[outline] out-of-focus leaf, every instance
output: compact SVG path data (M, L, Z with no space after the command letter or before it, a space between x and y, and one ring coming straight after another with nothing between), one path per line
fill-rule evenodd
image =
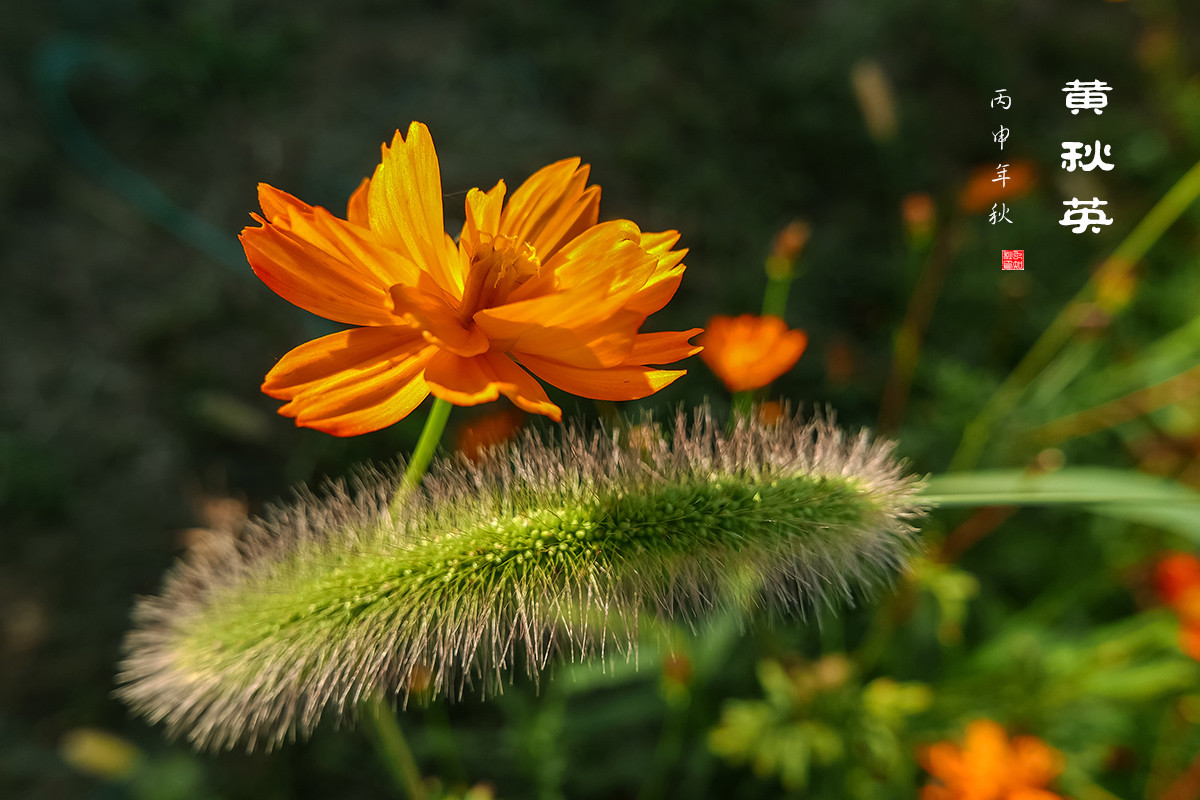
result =
M1082 673L1082 694L1093 697L1101 697L1124 702L1150 702L1165 695L1195 687L1200 679L1200 665L1191 661L1180 659L1172 659L1140 664L1117 670L1095 670Z
M1166 380L1186 371L1200 363L1200 316L1140 350L1136 359L1116 364L1078 381L1077 386L1066 393L1065 402L1081 409L1117 398Z
M1036 505L1076 505L1092 513L1170 530L1200 543L1200 494L1177 483L1130 470L1095 467L1069 467L1051 473L1034 474L1021 470L989 470L939 475L928 479L923 494L927 500L939 506Z

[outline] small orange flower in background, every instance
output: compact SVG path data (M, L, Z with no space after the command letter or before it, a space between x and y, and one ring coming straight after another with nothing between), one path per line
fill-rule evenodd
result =
M772 243L771 251L766 260L765 267L769 278L776 280L787 280L794 277L796 264L811 234L810 224L800 220L794 220L777 233Z
M901 214L905 229L910 239L918 241L925 241L931 236L936 224L936 207L934 199L930 194L923 192L912 192L903 197L901 203Z
M430 394L458 405L476 405L506 396L522 410L561 420L561 412L534 377L583 398L619 401L649 396L686 373L682 370L659 370L649 365L672 363L700 351L687 341L701 330L640 334L644 320L671 300L682 278L684 250L673 250L678 232L645 233L627 219L598 223L599 186L587 186L589 168L576 158L556 162L536 172L506 200L503 180L486 192L473 188L466 195L466 221L457 243L444 230L440 168L428 128L414 121L404 139L398 130L375 172L351 196L345 220L263 183L258 189L263 216L253 215L260 227L244 229L240 238L255 274L281 297L319 316L357 327L305 343L284 355L266 377L262 391L287 402L279 411L301 425L344 437L388 427L412 411Z
M1009 161L1002 159L994 163L990 163L975 169L960 196L960 205L967 213L975 213L991 209L992 205L999 202L1011 202L1028 194L1036 184L1037 172L1032 162L1025 160L1015 160ZM1007 181L997 181L998 173L997 164L1006 164Z
M1179 643L1182 650L1193 659L1200 660L1200 558L1187 553L1172 553L1158 562L1155 569L1155 587L1160 598L1179 615L1180 624Z
M731 392L747 391L765 386L789 370L799 359L807 346L807 336L802 330L790 330L781 318L770 316L758 316L746 314L737 317L717 316L712 318L699 343L704 347L700 357L724 383Z
M1061 800L1061 796L1045 788L1063 770L1063 755L1034 736L1021 736L1010 739L1002 726L990 720L975 720L967 726L964 743L960 746L951 742L941 742L928 747L920 755L921 766L938 781L923 788L921 800Z
M766 401L756 405L756 418L760 425L767 426L772 426L777 424L783 419L785 411L783 404L778 401Z
M459 426L456 437L456 449L473 461L478 461L487 450L510 440L519 432L524 422L525 414L518 409L509 409L484 415L468 421Z

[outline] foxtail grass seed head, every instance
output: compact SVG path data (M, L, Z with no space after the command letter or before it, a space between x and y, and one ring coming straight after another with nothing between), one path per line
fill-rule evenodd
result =
M705 410L678 415L669 429L639 427L640 436L572 429L550 440L529 432L508 448L492 450L474 465L463 458L439 463L393 516L387 509L398 484L396 473L360 475L353 492L338 483L254 521L236 545L184 559L169 573L161 595L139 601L119 677L119 693L135 710L202 749L271 746L309 733L323 716L352 717L361 701L383 695L406 700L411 690L460 696L468 684L495 691L520 668L537 677L554 655L575 659L633 651L646 614L697 624L714 611L754 605L772 615L805 611L889 580L918 548L912 522L922 514L914 480L892 456L892 444L842 432L825 417L806 422L789 413L771 424L743 421L730 433Z

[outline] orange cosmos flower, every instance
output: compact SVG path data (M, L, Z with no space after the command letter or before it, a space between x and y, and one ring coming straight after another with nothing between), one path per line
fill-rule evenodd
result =
M1009 203L1030 193L1037 181L1037 171L1032 161L999 159L996 163L991 163L978 167L973 173L960 195L960 204L963 210L969 213L974 213L990 209L993 204L1001 202ZM1001 162L1006 164L1005 174L1008 179L1004 181L996 180L998 174L997 167Z
M1180 622L1179 646L1192 659L1200 660L1200 558L1190 554L1173 553L1159 561L1155 569L1155 585L1160 598L1177 613Z
M444 230L439 164L428 128L414 121L405 139L398 131L372 176L353 193L344 220L265 184L258 188L263 213L239 237L256 275L283 298L315 314L356 327L309 342L287 353L266 376L262 391L287 402L279 411L305 426L343 437L386 427L410 413L430 394L459 405L475 405L506 396L523 410L561 420L561 412L530 373L575 395L602 400L630 400L650 395L684 374L684 370L658 370L647 365L671 363L699 351L687 341L700 330L639 334L641 323L674 295L684 270L677 232L645 233L626 219L598 224L599 186L586 186L589 168L576 158L552 163L526 180L506 202L503 180L487 192L472 188L465 200L466 221L457 243Z
M790 330L781 318L770 316L761 317L747 314L736 317L716 316L711 319L701 342L704 348L701 357L731 392L751 390L765 386L789 370L804 352L807 344L807 335L801 330Z
M1200 558L1186 553L1172 553L1159 560L1155 568L1155 585L1160 598L1171 607L1178 607L1187 595L1200 589Z
M931 195L924 192L912 192L903 197L901 203L901 213L906 231L910 239L918 241L925 241L931 236L936 224L936 205Z
M920 756L921 766L940 782L928 785L922 791L921 800L1061 800L1061 796L1049 791L1044 787L1063 770L1063 755L1034 736L1016 737L1010 741L1003 727L990 720L976 720L967 726L964 745L960 746L951 742L940 742L926 749Z

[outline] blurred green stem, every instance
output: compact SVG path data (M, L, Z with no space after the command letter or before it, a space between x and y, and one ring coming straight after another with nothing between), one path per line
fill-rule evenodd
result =
M996 431L999 423L1012 412L1028 385L1035 380L1075 333L1081 313L1094 295L1098 275L1110 277L1129 271L1159 239L1166 230L1200 195L1200 162L1197 162L1159 201L1108 258L1071 301L1066 304L972 422L966 426L960 445L950 465L952 471L970 469L978 463L991 433Z
M732 417L731 422L735 423L739 420L750 420L753 403L753 390L744 390L746 391L735 392L732 397Z
M769 277L763 300L762 312L763 316L775 316L781 319L785 318L786 308L790 285L792 281L791 277L783 278Z
M857 648L852 654L852 659L857 665L860 674L864 675L870 672L885 651L895 629L895 611L892 603L884 603L875 609L869 629Z
M379 756L405 795L412 800L425 800L426 795L415 760L394 711L379 697L366 702L363 714L370 728L370 737ZM410 491L419 485L426 472L443 434L452 406L448 401L436 397L400 484L391 502L389 509L393 517L397 516L401 505Z
M931 319L951 262L949 244L955 234L953 228L939 235L935 245L918 250L910 248L909 259L923 264L917 283L913 290L905 316L896 334L890 371L880 402L879 429L884 433L891 433L898 427L903 416L921 350L923 337Z
M365 704L364 717L370 728L370 737L376 750L391 774L396 784L410 800L423 800L427 797L417 765L403 733L399 725L396 714L381 698L376 698Z
M668 697L662 731L655 751L651 773L638 794L638 800L656 800L668 796L672 768L677 767L683 754L687 730L690 704L690 695L687 689L682 688L682 696L673 698Z

